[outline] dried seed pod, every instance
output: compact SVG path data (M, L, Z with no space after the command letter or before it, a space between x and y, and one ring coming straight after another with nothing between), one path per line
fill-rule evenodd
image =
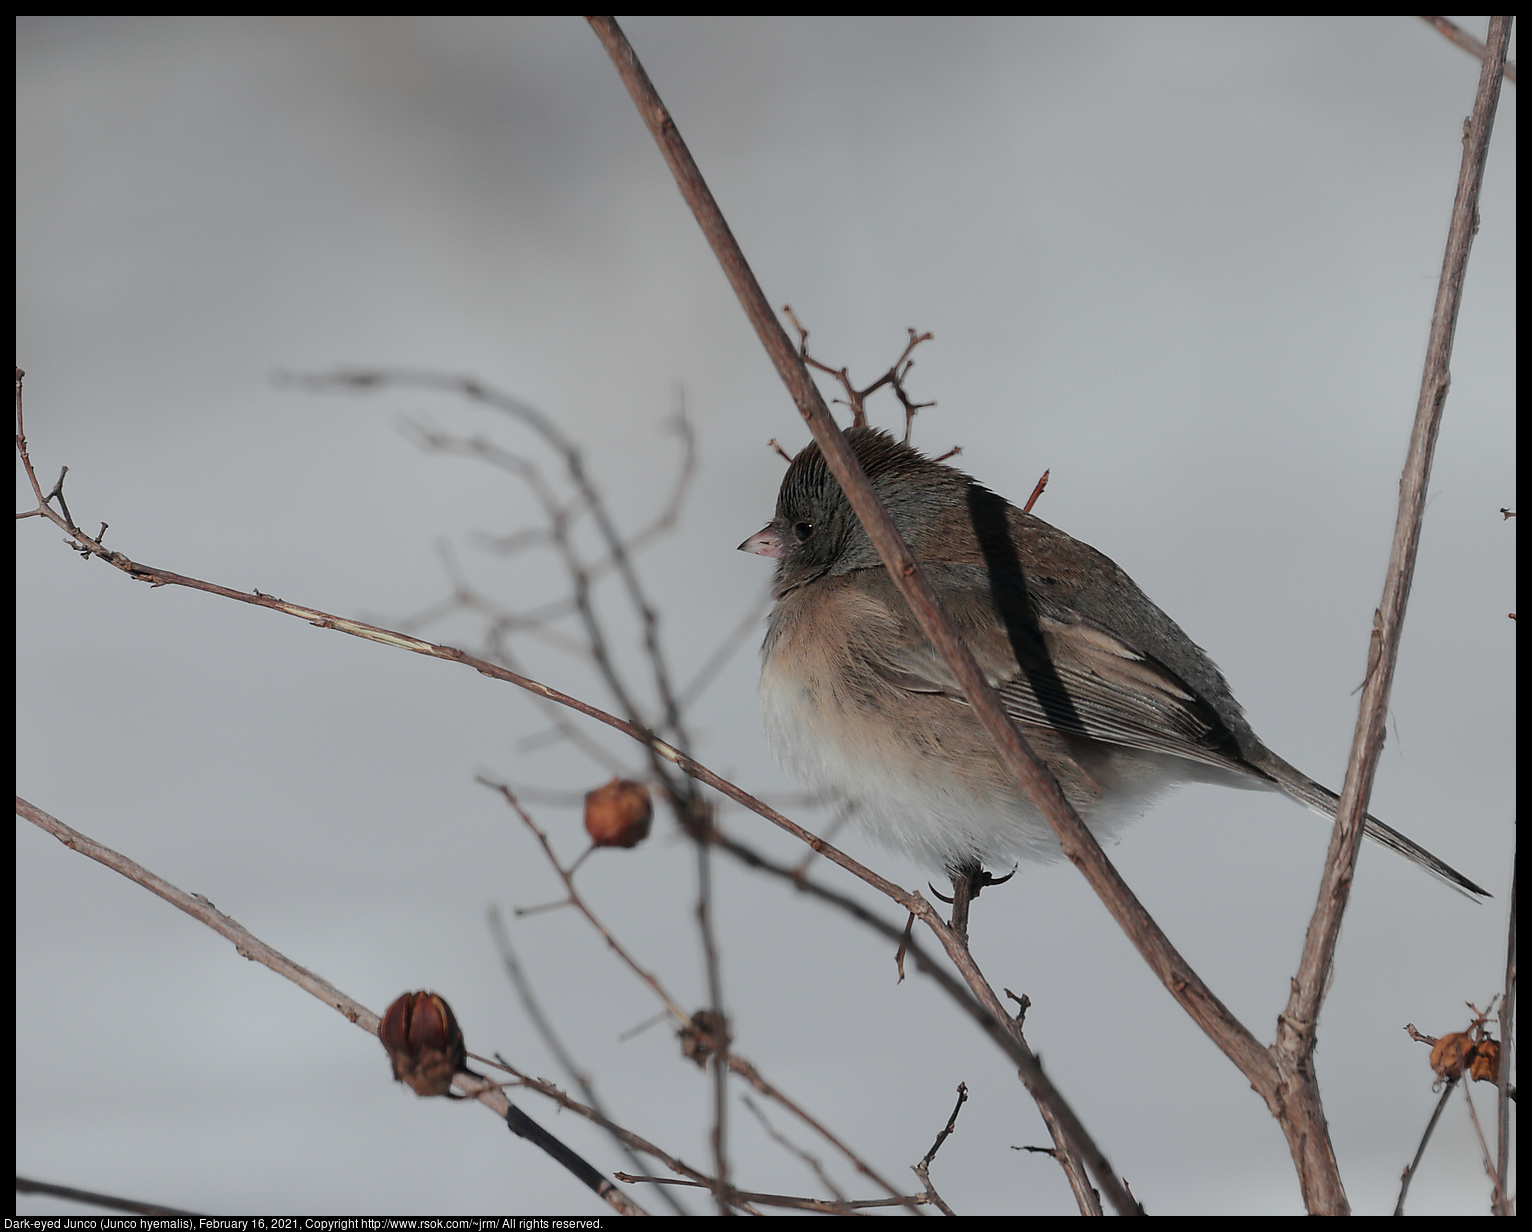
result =
M584 824L594 846L630 848L643 841L649 835L652 819L652 805L648 788L642 783L616 778L585 796Z
M696 1062L699 1067L705 1068L713 1054L718 1050L720 1038L726 1044L728 1039L727 1025L723 1017L708 1009L696 1011L688 1024L680 1030L680 1036L683 1056Z
M1453 1080L1460 1078L1475 1055L1476 1044L1467 1032L1454 1032L1440 1038L1433 1046L1430 1056L1430 1064L1440 1079Z
M420 991L403 994L390 1005L380 1025L380 1039L389 1055L396 1080L407 1084L420 1095L449 1095L453 1075L466 1068L466 1051L461 1031L447 1002L436 993Z
M1470 1077L1476 1081L1488 1081L1493 1082L1497 1080L1499 1042L1491 1038L1485 1038L1478 1041L1469 1068Z

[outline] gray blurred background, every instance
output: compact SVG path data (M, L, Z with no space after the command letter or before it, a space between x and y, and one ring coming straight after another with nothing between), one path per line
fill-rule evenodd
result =
M568 592L551 552L490 556L476 539L537 524L526 487L474 461L423 454L398 427L410 415L554 463L523 428L447 396L315 394L277 385L277 372L404 364L476 376L539 407L579 444L616 517L636 528L665 506L680 451L666 425L684 396L700 463L676 529L639 558L682 680L760 603L770 564L733 548L768 518L783 466L765 442L808 438L596 39L580 19L24 19L18 23L18 341L31 449L46 485L65 464L74 518L145 563L391 625L448 595L442 542L478 588L517 608ZM1018 502L1051 467L1040 515L1111 555L1221 664L1264 740L1310 774L1340 787L1478 64L1415 18L622 20L774 303L791 302L820 356L870 381L918 326L916 440ZM377 1011L406 988L447 995L473 1048L566 1083L501 972L484 913L553 899L557 885L533 839L475 773L578 797L610 774L568 743L537 743L548 722L524 693L458 669L183 589L152 590L69 553L50 526L18 524L18 791L220 908ZM213 1213L605 1213L604 1203L477 1108L419 1099L392 1083L378 1043L149 894L18 822L18 1172ZM1374 811L1497 893L1478 908L1385 851L1365 849L1320 1033L1320 1079L1349 1194L1358 1211L1385 1213L1434 1102L1425 1051L1400 1029L1455 1030L1499 988L1513 848L1513 554L1514 242L1515 87L1502 97ZM1047 1137L1002 1056L918 974L897 986L889 944L720 858L717 915L737 1048L902 1185L945 1121L959 1080L972 1096L931 1177L959 1213L1072 1212L1055 1165L1011 1148ZM1028 1037L1136 1195L1155 1213L1298 1213L1300 1198L1282 1135L1248 1086L1155 982L1072 868L1032 865L976 905L974 950L994 983L1031 996ZM1270 1040L1311 911L1328 829L1286 798L1191 788L1161 803L1109 853L1200 973L1259 1037ZM624 1124L706 1166L711 1088L663 1025L618 1043L661 1006L571 911L511 920L514 943L551 1016ZM644 848L596 854L579 875L593 905L686 1006L704 1002L691 849L665 816ZM699 758L749 789L794 802L759 733L754 631L688 713ZM1485 1211L1488 1195L1466 1111L1455 1096L1410 1196L1413 1213ZM734 1180L751 1189L823 1194L803 1166L733 1101ZM515 646L541 680L608 705L588 663L527 638ZM626 1166L604 1139L535 1095L519 1104L605 1169ZM600 592L632 679L645 683L635 627L608 584ZM789 861L800 852L753 815L725 810L728 831ZM583 847L577 810L530 796L566 858ZM911 889L928 877L846 831L836 841ZM461 618L427 626L426 636L477 647L480 626ZM772 1122L828 1161L833 1151L772 1107ZM636 771L634 748L586 723L594 739ZM18 1212L58 1214L67 1204L19 1198ZM828 829L829 812L792 806L803 823ZM833 1160L850 1193L877 1195Z

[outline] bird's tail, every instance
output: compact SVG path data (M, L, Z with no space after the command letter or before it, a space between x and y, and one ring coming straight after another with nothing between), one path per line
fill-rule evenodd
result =
M1477 901L1492 896L1487 891L1406 836L1369 814L1366 818L1364 832L1366 837L1400 854L1453 888ZM1339 801L1335 794L1303 774L1268 750L1264 750L1270 760L1260 767L1271 775L1283 790L1313 810L1334 821Z

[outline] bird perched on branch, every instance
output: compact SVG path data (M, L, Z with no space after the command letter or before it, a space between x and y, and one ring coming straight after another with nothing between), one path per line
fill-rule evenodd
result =
M1010 716L1093 834L1108 837L1166 790L1191 781L1282 791L1333 821L1338 797L1271 751L1252 730L1222 673L1207 655L1108 557L1007 502L966 475L879 431L861 426L844 434L874 489ZM773 520L739 547L777 561L760 687L768 743L785 772L808 788L833 790L854 807L853 820L875 839L932 868L954 872L1060 855L1057 839L1002 762L942 658L927 640L814 443L794 458L783 480ZM1368 815L1364 833L1471 896L1487 892L1402 834Z

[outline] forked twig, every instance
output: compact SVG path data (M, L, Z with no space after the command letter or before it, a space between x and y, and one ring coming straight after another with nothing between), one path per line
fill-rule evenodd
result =
M936 1155L945 1141L955 1130L958 1116L963 1105L968 1100L968 1091L965 1083L960 1082L957 1089L957 1099L948 1121L939 1133L925 1156L911 1168L920 1178L929 1199L946 1215L952 1216L956 1213L941 1199L930 1182L929 1169Z
M865 403L868 396L886 384L892 387L905 412L904 442L909 441L913 419L918 411L936 405L935 401L917 403L911 400L903 384L914 365L911 354L920 343L932 339L932 333L919 333L913 328L908 329L908 342L902 354L886 372L865 388L857 389L851 380L847 368L834 369L809 355L807 343L809 332L799 321L790 306L784 304L782 312L792 323L799 335L799 358L808 366L833 376L839 381L846 394L846 404L852 411L854 428L867 426Z
M480 776L477 781L499 791L536 837L549 861L565 885L568 905L575 907L600 934L612 951L653 990L678 1026L686 1028L694 1020L668 992L655 974L641 966L592 911L577 889L571 870L566 870L557 857L546 834L534 821L507 786ZM763 1095L775 1101L819 1134L837 1150L860 1172L896 1197L899 1191L883 1178L852 1149L820 1121L772 1084L745 1058L731 1050L726 1053L726 1063L730 1070L746 1080ZM712 1043L717 1044L716 1031Z

